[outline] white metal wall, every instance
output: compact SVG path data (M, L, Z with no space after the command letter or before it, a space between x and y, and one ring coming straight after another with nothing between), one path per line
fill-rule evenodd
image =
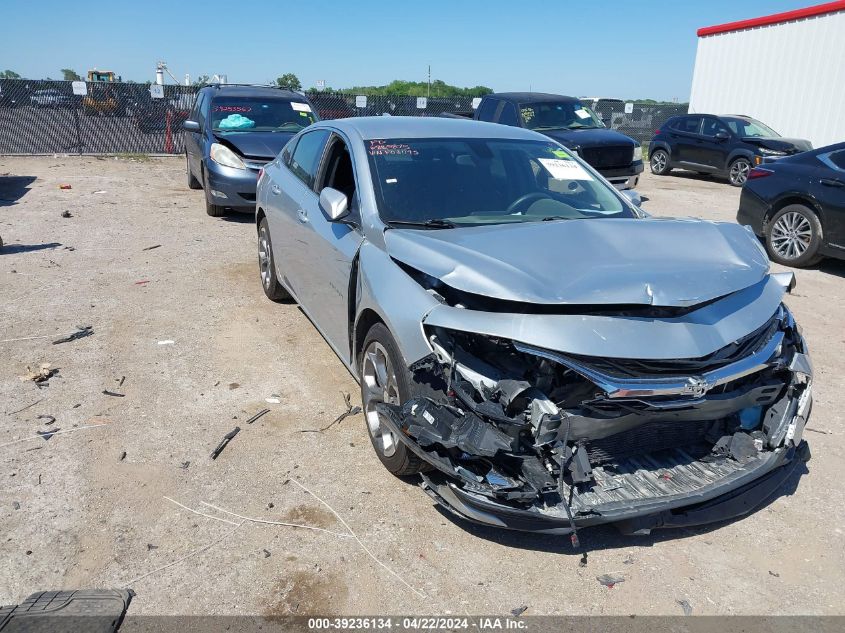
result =
M845 11L794 21L699 37L690 101L690 112L721 114L746 114L762 121L784 136L810 139L815 148L845 140Z

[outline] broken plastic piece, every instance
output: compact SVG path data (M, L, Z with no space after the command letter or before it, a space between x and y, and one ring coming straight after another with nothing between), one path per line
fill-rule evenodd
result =
M613 573L609 574L603 574L595 578L603 585L611 589L617 584L625 581L625 577L620 574Z
M211 457L214 461L226 447L231 440L240 432L241 428L236 426L233 430L226 434L211 454Z
M66 336L53 341L53 345L74 341L94 334L93 327L89 324L84 326L78 326L76 331Z

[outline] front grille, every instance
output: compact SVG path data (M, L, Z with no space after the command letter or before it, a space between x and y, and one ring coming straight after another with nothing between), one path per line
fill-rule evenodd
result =
M633 146L607 146L605 147L593 147L581 148L580 152L584 159L592 166L597 169L625 167L631 165L633 158Z
M707 432L714 425L714 421L704 421L682 422L674 421L656 421L647 423L629 430L618 433L605 438L588 441L585 446L590 463L594 465L606 463L613 463L624 459L671 449L681 448L691 453L708 452L709 448L706 438Z

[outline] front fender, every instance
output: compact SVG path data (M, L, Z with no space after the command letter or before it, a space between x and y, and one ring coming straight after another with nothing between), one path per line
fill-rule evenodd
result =
M432 352L423 332L422 323L424 317L440 303L400 268L387 253L367 240L360 246L354 332L358 332L361 315L368 310L375 312L390 330L408 366Z

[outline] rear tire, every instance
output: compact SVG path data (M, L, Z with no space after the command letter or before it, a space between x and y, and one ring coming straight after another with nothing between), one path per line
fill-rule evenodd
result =
M261 219L258 230L258 240L259 270L263 289L266 295L271 301L279 302L290 299L290 295L280 282L277 277L268 222L266 217Z
M775 214L765 228L764 234L766 249L771 260L783 265L797 267L811 266L824 258L817 254L823 239L823 232L821 223L818 217L810 208L800 204L793 204L785 207Z
M186 162L187 182L189 189L193 190L197 190L202 189L202 183L197 179L195 177L191 171L188 157L186 152Z
M225 209L223 206L212 204L210 189L206 175L203 172L203 189L205 190L206 204L206 211L209 216L214 217L221 217L225 216Z
M375 323L366 335L359 360L359 374L361 378L362 403L369 436L379 459L388 471L397 476L407 476L416 474L426 469L425 463L388 430L375 408L378 403L383 402L400 405L411 398L410 374L406 367L393 337L387 327L380 323Z
M662 149L658 149L649 156L649 162L652 173L656 175L667 175L671 170L668 152Z

